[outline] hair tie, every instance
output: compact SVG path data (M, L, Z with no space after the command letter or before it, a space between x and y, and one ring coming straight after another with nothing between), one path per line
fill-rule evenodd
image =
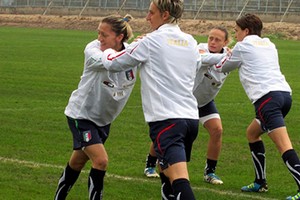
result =
M124 17L123 20L124 21L128 22L130 20L126 17Z

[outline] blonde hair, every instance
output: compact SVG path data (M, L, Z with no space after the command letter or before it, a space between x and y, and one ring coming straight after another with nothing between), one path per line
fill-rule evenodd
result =
M152 0L153 4L154 3L161 13L168 11L170 15L169 22L172 23L178 23L179 20L182 16L184 9L184 5L183 0Z
M133 32L131 27L129 24L129 23L133 18L131 15L127 14L123 17L116 15L112 15L104 18L101 22L102 23L106 23L110 25L113 32L115 32L117 36L118 35L123 34L124 36L122 40L122 42L126 42L127 41L133 37Z

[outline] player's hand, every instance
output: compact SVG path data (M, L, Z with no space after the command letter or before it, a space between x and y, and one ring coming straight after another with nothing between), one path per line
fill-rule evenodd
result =
M139 41L137 40L141 39L147 35L145 34L141 35L140 35L136 37L133 41L134 42Z
M228 47L226 47L227 56L231 56L232 54L232 49L231 49Z

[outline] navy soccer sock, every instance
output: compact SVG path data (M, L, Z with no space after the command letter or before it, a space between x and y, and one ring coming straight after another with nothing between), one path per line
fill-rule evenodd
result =
M266 173L265 150L264 145L262 141L257 141L259 142L249 143L249 144L251 152L253 163L255 169L255 173L256 179L255 177L255 182L259 184L262 184L266 182Z
M146 161L146 168L152 167L156 167L157 157L153 156L149 154L148 155Z
M97 200L101 200L103 195L103 188L104 178L106 171L99 170L94 168L91 168L89 176L88 185L89 194L89 198L90 200L94 199Z
M162 183L161 190L162 200L169 200L174 198L173 191L172 187L170 183L169 178L164 175L164 173L160 173L161 185Z
M80 171L77 171L73 170L68 163L62 174L59 180L57 189L55 195L54 200L65 200L69 192L76 181L80 173Z
M216 160L207 159L205 169L205 175L212 173L214 173L216 168L217 162Z
M299 158L297 154L294 149L291 149L283 153L282 158L285 164L292 175L298 186L298 191L300 191L300 163Z
M178 200L195 200L195 197L189 182L190 181L184 178L180 178L180 179L173 180L172 187L174 191L175 199Z

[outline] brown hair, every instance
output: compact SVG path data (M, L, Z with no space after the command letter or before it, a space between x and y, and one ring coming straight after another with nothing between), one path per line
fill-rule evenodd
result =
M214 27L210 30L217 29L215 30L219 30L223 32L224 32L225 36L225 41L229 41L230 39L228 31L225 27L219 26L215 26L217 27Z
M261 32L263 27L263 24L260 18L257 16L253 14L248 13L240 17L236 20L236 24L243 30L245 30L247 28L249 30L249 34L247 35L256 35L261 36Z
M126 17L116 16L112 15L104 18L101 23L106 23L110 25L111 25L112 31L116 33L116 35L118 35L123 34L124 36L122 40L122 42L125 42L134 36L133 35L132 29L129 24L129 22L134 18L130 15L128 14L124 16Z

